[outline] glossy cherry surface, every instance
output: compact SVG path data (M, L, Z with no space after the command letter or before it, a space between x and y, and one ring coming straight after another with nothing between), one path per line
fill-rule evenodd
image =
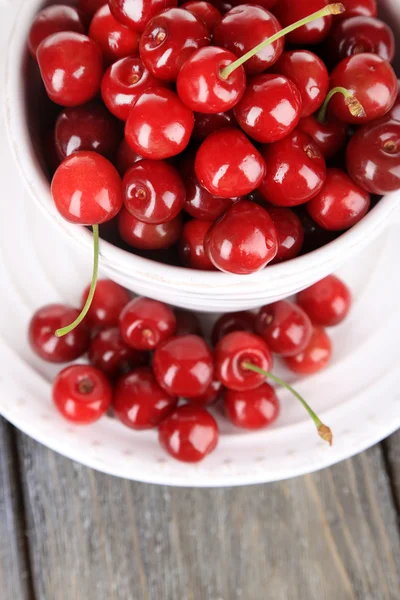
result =
M125 343L118 327L110 327L99 331L91 341L88 354L90 363L104 373L109 379L114 379L119 376L130 372L133 368L147 364L148 358L147 353L133 349Z
M56 363L60 363L69 362L75 360L84 354L88 350L90 339L90 333L86 323L82 323L72 331L62 338L55 335L56 330L68 325L78 317L79 311L71 307L59 304L51 304L43 307L36 311L32 317L29 326L29 341L32 348L41 358L49 362Z
M54 404L62 415L68 420L77 424L89 424L95 422L106 413L111 403L112 397L112 387L105 375L93 366L85 365L72 365L62 370L56 377L53 383L53 388L52 392Z
M111 280L105 279L98 279L96 288L92 302L86 318L91 327L114 327L118 325L120 312L128 303L130 299L130 295L123 287ZM81 307L83 307L89 293L90 286L87 286L82 296L81 303Z
M177 6L177 0L108 0L111 12L119 22L127 26L134 31L142 33L150 19L161 11L168 8Z
M95 42L84 35L73 32L60 32L47 37L40 45L37 51L37 58L42 78L48 95L52 101L63 106L76 106L86 103L96 95L100 87L103 68L103 63L101 51Z
M91 19L94 15L106 2L103 0L78 0L77 7L83 16L86 23L90 23Z
M311 338L312 332L312 325L310 320L306 313L298 306L292 302L283 300L272 304L262 307L257 316L255 328L258 335L262 337L272 352L281 356L293 356L304 350L307 346Z
M275 205L288 207L303 204L315 196L323 187L326 177L326 168L325 161L319 148L309 136L297 130L284 139L264 147L262 153L267 166L265 177L258 189L264 198Z
M233 115L232 110L227 112L210 114L198 113L194 113L195 123L193 133L193 137L197 140L202 141L212 133L225 127L235 126L236 122Z
M139 350L152 350L161 344L161 342L174 335L176 328L176 319L174 313L166 304L152 299L139 296L130 301L121 312L119 321L121 333L124 340L130 347Z
M191 0L181 5L181 9L185 9L201 19L207 26L210 33L213 32L215 27L222 17L221 13L216 6L208 2L201 0Z
M132 108L127 119L125 130L126 139L131 148L143 156L154 160L167 158L178 154L183 151L189 142L194 125L194 119L193 112L183 104L177 95L170 90L160 87L153 87L142 94Z
M259 142L272 143L284 138L296 127L300 119L302 108L301 94L295 85L287 78L279 75L269 74L264 74L253 77L248 83L245 93L234 109L235 117L242 129L252 138Z
M212 381L214 368L213 357L207 344L202 338L194 335L187 335L179 337L174 337L161 343L156 349L153 358L153 370L159 385L171 395L189 398L199 396L206 392Z
M106 3L94 15L89 28L89 37L97 43L102 52L105 64L110 64L122 58L134 55L138 53L139 43L139 35L116 20L110 11L109 7Z
M177 460L190 463L195 463L202 460L216 448L219 436L218 426L213 416L207 412L204 408L190 405L186 405L178 408L162 422L159 428L159 441L164 450Z
M289 208L271 206L268 209L268 213L276 229L278 238L278 250L276 255L271 263L279 263L294 258L300 254L304 240L304 232L302 224L298 216Z
M28 38L28 47L31 54L35 59L38 46L43 40L55 33L68 31L72 31L83 34L84 28L79 11L73 7L62 5L49 6L41 10L36 16L31 27Z
M176 308L174 311L176 319L176 335L181 336L191 334L196 335L202 337L203 333L200 321L196 313L187 310Z
M273 8L277 4L278 0L258 0L256 4L268 10ZM234 6L245 4L247 3L246 0L231 0L231 4Z
M204 270L215 270L215 268L205 251L204 244L205 237L212 224L210 221L201 221L193 218L184 225L179 245L180 256L183 265L190 268Z
M332 353L332 345L329 337L325 330L321 327L315 326L312 335L310 342L304 351L292 357L288 357L284 358L285 365L293 372L303 375L310 375L318 372L325 368L330 361Z
M264 428L272 424L278 418L280 410L279 402L276 394L274 388L267 383L265 383L255 389L242 391L226 390L224 394L224 411L226 416L235 426L251 430L256 430Z
M248 274L261 270L276 256L278 249L278 239L276 230L270 217L265 209L255 203L243 200L235 203L211 228L208 232L205 239L205 246L206 252L212 263L219 269L226 272L241 274Z
M299 122L298 129L310 136L317 145L325 159L333 158L345 145L347 140L347 128L346 124L336 119L330 119L326 122L320 123L315 116L311 115L308 117L302 118Z
M220 381L214 379L204 394L200 396L194 397L187 400L193 405L202 407L211 406L217 403L220 398L222 393L223 387Z
M118 216L118 230L123 241L134 248L145 250L157 250L169 248L175 244L180 238L182 230L182 220L181 215L177 215L174 219L161 224L154 224L144 223L129 213L129 211L123 207Z
M359 15L371 17L377 17L377 4L376 0L342 0L342 4L343 4L346 10L337 20L342 19L347 19L353 16Z
M296 0L296 3L291 0L279 0L273 10L283 28L323 8L329 4L329 0ZM332 16L327 17L315 20L300 28L290 33L286 37L287 41L293 44L302 44L306 45L313 44L317 44L324 40L328 34L332 23Z
M338 325L345 319L349 312L351 307L352 299L350 291L346 284L340 279L334 275L330 275L297 294L297 302L315 324L328 327Z
M395 41L392 29L385 23L377 18L362 16L355 16L343 20L335 24L328 39L328 44L329 58L336 63L349 56L361 53L373 53L390 62L393 60L395 52Z
M71 222L86 225L99 224L111 219L120 211L123 202L121 188L121 179L116 169L111 162L99 154L88 151L81 151L70 155L58 168L52 180L51 191L53 199L58 210L65 219Z
M132 167L138 161L142 160L142 157L132 150L124 138L120 143L117 150L115 162L117 168L122 178L131 166Z
M230 198L244 195L256 189L264 178L265 174L265 162L256 148L240 130L231 128L224 128L213 133L202 143L197 153L195 163L195 173L200 183L212 194L219 197Z
M342 169L330 168L327 172L326 181L321 191L307 205L307 209L312 219L325 229L333 231L338 231L348 229L360 221L368 211L370 206L370 195L353 181Z
M226 313L221 315L217 320L214 325L211 338L214 346L226 335L234 331L245 331L253 334L255 330L255 319L256 317L254 313L247 311L239 311L234 313Z

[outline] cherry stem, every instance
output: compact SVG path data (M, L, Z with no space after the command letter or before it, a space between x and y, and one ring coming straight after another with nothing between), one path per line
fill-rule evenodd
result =
M311 408L301 395L290 385L280 378L273 374L264 370L249 362L245 361L242 365L243 368L261 374L290 391L301 403L313 421L317 429L319 435L325 442L326 440L331 446L333 441L333 436L330 428L323 424L315 412Z
M319 123L325 123L328 105L332 97L337 93L341 93L345 99L345 103L349 110L352 116L357 117L362 117L366 116L365 110L362 105L356 97L350 91L343 87L339 86L338 87L332 88L327 95L323 104L318 112L317 119Z
M223 79L227 79L231 74L232 72L266 47L291 32L315 20L331 15L335 15L342 14L346 10L342 3L334 3L328 5L322 9L288 26L262 42L249 51L232 63L220 71L220 75Z
M56 331L55 334L58 338L64 336L74 329L83 321L89 310L95 293L98 278L99 256L99 225L92 225L93 234L94 256L92 280L88 296L84 306L79 316L69 325Z

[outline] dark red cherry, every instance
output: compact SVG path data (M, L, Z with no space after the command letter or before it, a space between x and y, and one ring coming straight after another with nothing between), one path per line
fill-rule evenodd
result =
M206 252L212 263L219 269L226 272L241 274L253 273L262 269L276 256L278 248L278 241L277 232L273 223L266 210L252 202L243 200L235 203L211 228L208 232L205 239L205 246Z
M260 6L255 6L251 4L244 4L234 8L226 13L214 30L214 44L227 49L238 57L242 56L257 45L281 30L281 26L275 16ZM284 44L284 38L280 38L275 42L267 46L244 64L246 73L251 75L261 73L273 65L283 52Z
M174 219L161 224L156 224L144 223L129 213L129 211L123 207L118 216L118 227L119 233L123 241L134 248L144 250L157 250L169 248L175 244L180 238L182 230L182 218L179 213Z
M328 327L340 324L346 317L350 310L352 301L351 292L345 283L340 279L334 275L330 275L306 289L298 293L296 298L297 302L315 324Z
M123 177L129 168L142 159L142 157L132 150L124 138L120 143L117 151L115 164L121 176Z
M256 4L268 10L272 8L277 4L278 0L258 0ZM244 4L248 4L248 0L231 0L231 4L234 6L239 6Z
M206 270L216 270L205 251L204 246L205 237L212 224L210 221L201 221L193 218L184 225L179 247L182 264L187 267L195 269Z
M329 58L336 63L349 56L362 53L371 53L376 54L385 60L392 61L395 53L395 41L392 29L385 23L377 18L362 16L353 16L355 17L345 19L335 24L328 39L328 46Z
M181 336L191 334L203 337L203 333L200 321L196 313L182 309L176 308L174 311L176 319L176 335Z
M143 93L132 108L129 114L125 129L125 136L130 147L145 158L156 160L164 159L178 154L183 151L189 142L194 125L194 119L193 112L186 107L175 93L165 88L159 87L153 87Z
M94 15L106 2L103 0L78 0L77 7L83 17L86 24L89 24L91 20Z
M377 4L376 0L342 0L342 3L346 9L344 13L335 20L347 19L353 16L357 16L359 15L371 17L377 17Z
M279 0L276 6L274 6L273 11L281 24L284 28L313 13L323 8L329 4L329 0L296 0L296 3L291 0ZM290 33L286 37L287 41L293 44L302 44L304 45L317 44L324 40L328 34L332 23L332 17L329 16L310 22L306 25Z
M133 349L124 342L118 327L112 327L100 330L91 342L88 355L90 363L104 373L112 380L119 376L130 372L134 368L147 364L148 356L146 352Z
M330 361L332 353L332 346L331 341L328 335L322 327L315 326L313 330L312 336L310 341L306 348L300 353L295 356L284 358L285 365L292 371L301 375L309 375L314 374L325 368Z
M259 388L244 391L226 390L224 394L224 411L226 416L234 425L245 429L256 430L264 428L272 424L278 418L280 410L279 402L276 394L274 388L267 383L263 383Z
M253 334L255 330L255 314L248 311L238 311L240 312L222 314L217 320L214 325L211 338L214 346L226 335L234 331L245 331Z
M319 248L327 244L336 238L338 234L335 232L331 232L319 226L310 216L307 211L307 203L296 208L296 212L301 222L304 232L304 241L302 249L302 254L306 254Z
M152 350L158 346L162 342L175 334L176 326L176 318L171 308L162 302L139 296L128 303L120 314L119 323L120 328L123 339L129 346L138 350Z
M213 405L217 403L221 396L223 388L222 384L218 380L214 380L210 385L204 394L188 399L191 404L200 407L204 407Z
M181 9L185 9L193 14L202 20L206 25L211 34L215 28L215 27L222 17L221 13L216 6L215 7L212 3L201 0L191 0L181 5Z
M290 208L276 207L272 206L268 208L268 213L276 229L278 237L278 251L276 256L270 264L282 262L294 258L300 254L304 240L304 231L300 218Z
M109 6L112 13L119 22L127 26L134 31L141 33L145 30L146 26L150 19L161 11L168 8L177 6L177 0L108 0Z
M109 65L122 58L138 54L139 42L139 35L116 20L110 11L109 7L106 3L94 15L89 28L89 37L95 41L101 49L104 59L105 64Z
M272 304L262 307L257 316L255 328L258 335L262 337L272 352L282 356L293 356L304 350L307 346L311 338L312 332L312 325L310 320L306 313L298 306L292 302L283 300Z
M370 195L353 181L344 171L334 168L327 169L326 181L321 191L307 205L307 209L313 220L317 222L320 226L331 231L339 231L347 229L359 222L365 215L368 211L370 206Z
M248 139L240 130L231 128L224 128L213 133L202 143L197 153L195 163L195 172L199 181L210 193L219 197L230 198L244 195L256 189L264 178L265 174L265 163L258 151Z
M229 112L209 114L199 113L194 113L195 123L193 133L193 137L197 140L202 141L212 133L225 127L235 126L236 122L233 114L230 110Z
M346 124L336 119L330 119L322 123L320 123L314 114L299 120L298 129L310 136L317 145L325 159L333 158L345 146L347 139L347 128Z
M121 286L112 280L104 279L98 279L94 296L89 310L86 316L87 321L91 327L114 327L118 325L120 313L129 301L130 297L129 293ZM89 292L91 286L87 286L83 293L81 301L81 308L85 305Z
M289 207L303 204L315 196L323 187L326 176L326 168L325 161L319 148L308 135L296 130L284 139L264 147L262 153L267 166L265 177L258 189L264 198L275 205Z
M50 176L53 176L61 161L58 156L55 139L55 134L54 129L47 132L42 141L42 145L41 150L42 150L44 159L49 172Z
M72 31L83 34L85 32L79 11L73 7L62 5L56 5L54 6L49 6L41 10L35 17L30 30L28 40L28 48L33 57L36 58L37 48L44 39L55 33L67 31Z
M394 104L391 109L387 112L383 118L388 120L391 119L396 121L400 121L400 82L399 80L398 85L399 85L398 92L395 103Z

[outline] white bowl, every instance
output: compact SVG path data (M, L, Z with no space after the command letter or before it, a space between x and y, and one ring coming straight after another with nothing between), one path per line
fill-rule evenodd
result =
M203 272L162 264L140 257L118 248L105 241L101 242L101 268L111 278L137 293L178 305L185 308L207 311L234 311L252 308L281 299L297 292L332 272L373 240L391 218L398 205L400 191L385 196L360 223L334 241L315 251L282 264L269 266L264 270L248 276L239 276L216 272ZM27 117L28 108L35 100L35 94L27 84L27 35L34 16L45 3L41 0L25 0L16 14L12 28L8 50L6 69L6 122L12 149L22 176L33 198L51 221L55 222L71 244L79 246L88 253L92 253L92 237L87 229L68 223L60 216L51 199L48 181L41 166L34 140L31 134L32 125ZM381 0L381 5L390 16L390 23L400 31L400 14L398 0Z

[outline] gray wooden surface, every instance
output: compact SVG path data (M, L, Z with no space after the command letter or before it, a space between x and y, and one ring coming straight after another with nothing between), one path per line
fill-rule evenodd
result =
M398 600L400 596L400 432L359 456L316 474L281 483L232 489L198 490L161 487L119 480L93 471L61 457L14 430L10 425L0 420L0 600L351 600Z

